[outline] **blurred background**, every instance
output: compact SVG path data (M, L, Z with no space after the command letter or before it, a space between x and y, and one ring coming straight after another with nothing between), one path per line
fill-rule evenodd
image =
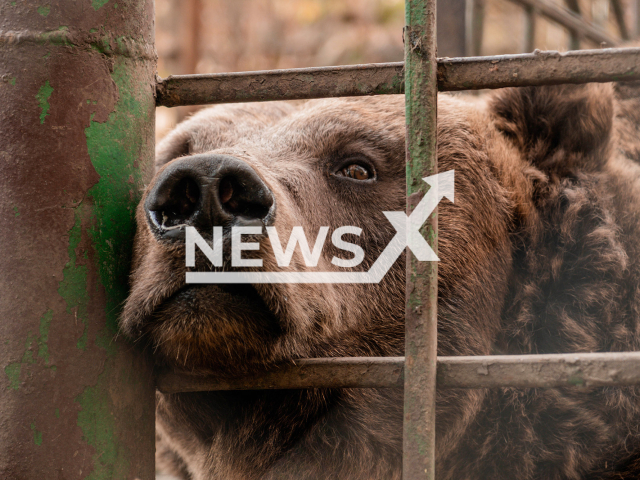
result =
M210 73L403 61L404 0L156 0L156 43L159 57L158 70L161 77L178 74ZM610 47L636 37L638 33L638 0L438 0L438 56L494 55L531 52L535 49L563 51L582 48L599 48L603 43ZM195 111L197 107L157 108L157 140L161 138L183 118ZM577 30L565 27L573 20L585 25Z

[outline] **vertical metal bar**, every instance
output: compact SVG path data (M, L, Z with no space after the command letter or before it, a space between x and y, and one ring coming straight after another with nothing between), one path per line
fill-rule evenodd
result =
M533 6L525 6L525 52L532 52L535 48L535 42L536 24L537 12Z
M203 7L202 0L182 0L179 6L181 19L179 33L181 38L180 53L180 74L196 74L198 62L200 61L201 49L200 42L201 44L202 22L201 18L203 11ZM191 114L198 110L198 106L182 106L177 109L177 121L181 121Z
M202 6L202 0L185 0L181 5L182 10L182 34L183 38L182 57L182 73L187 74L193 74L197 73L197 65L200 59L201 24Z
M437 10L438 8L437 27L438 37L437 41L438 49L438 55L441 57L461 57L465 56L467 39L466 38L466 26L465 17L467 0L438 0Z
M411 253L407 252L407 272L406 295L404 421L403 458L403 478L407 480L428 479L433 480L435 475L435 421L437 330L437 262L419 262ZM405 90L407 133L406 137L407 153L407 212L410 213L424 195L427 185L421 178L437 172L436 142L437 85L436 40L436 0L406 0L405 53ZM437 216L434 212L424 226L422 232L429 243L437 253Z
M484 13L485 5L484 0L467 0L467 14L466 16L469 33L467 37L468 41L467 48L467 55L474 56L480 56L482 51L482 47L484 24Z
M575 30L569 28L570 40L569 50L576 50L580 49L582 39L580 34ZM569 10L580 16L581 16L581 12L580 5L578 0L564 0Z
M628 40L631 38L626 24L624 6L620 0L611 0L611 4L613 8L616 21L618 25L620 36L623 40Z
M155 402L151 363L116 334L119 308L126 296L134 213L141 185L140 167L153 158L155 61L153 0L98 0L88 1L48 0L37 5L2 1L2 29L0 33L0 246L0 341L0 479L152 479L154 475L154 420Z

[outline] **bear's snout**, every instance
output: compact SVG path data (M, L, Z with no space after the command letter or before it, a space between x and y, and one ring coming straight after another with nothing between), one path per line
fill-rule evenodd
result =
M275 203L274 194L252 167L242 160L228 155L210 154L200 154L179 159L171 163L159 174L146 199L144 206L148 224L158 240L184 239L184 227L192 226L201 231L209 233L214 226L230 227L235 226L265 226L272 225L275 217Z

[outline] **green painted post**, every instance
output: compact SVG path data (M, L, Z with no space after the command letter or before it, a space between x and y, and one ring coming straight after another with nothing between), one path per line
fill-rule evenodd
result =
M407 258L407 280L405 322L405 358L403 476L404 480L435 479L435 417L437 330L437 262L420 262L408 251ZM404 36L405 50L405 88L407 135L407 214L412 211L424 195L427 185L421 178L437 173L436 140L437 89L436 36L436 0L406 0L406 24ZM421 231L437 254L437 214L434 212Z
M152 162L154 145L154 92L155 68L153 0L51 0L35 2L1 0L0 11L0 249L0 478L15 480L55 479L76 480L151 480L154 476L154 389L151 363L121 338L116 338L118 315L126 294L135 207L141 190L141 167Z

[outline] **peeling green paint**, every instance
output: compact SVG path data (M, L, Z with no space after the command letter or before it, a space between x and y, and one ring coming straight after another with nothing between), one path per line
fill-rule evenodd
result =
M69 260L63 270L63 280L59 283L58 294L65 300L67 313L73 314L75 308L75 315L84 325L83 333L76 345L80 350L85 350L87 346L88 324L87 310L89 301L89 296L87 290L87 265L77 265L77 258L76 249L80 243L82 231L82 224L81 213L84 205L80 204L75 211L75 224L69 232L69 241L68 252Z
M49 363L49 354L47 342L48 342L48 337L51 321L53 317L53 310L49 309L43 316L40 321L39 336L37 340L38 348L38 356L44 359L46 365Z
M109 0L92 0L92 5L95 10L97 10L103 6L108 3Z
M50 106L48 101L53 91L53 89L48 80L39 90L36 96L36 99L42 112L41 111L40 118L40 123L44 125L45 117L49 115L48 113Z
M46 4L48 5L41 6L37 8L37 12L44 17L47 17L49 14L51 9L50 5Z
M43 436L42 432L37 430L35 424L36 423L31 423L31 429L34 435L34 441L35 445L39 446L42 445L43 440Z
M13 77L9 79L9 84L13 86L17 85L16 84L16 77Z
M60 412L59 408L56 408L54 413L56 418L60 419Z
M49 309L40 320L39 335L33 335L32 332L28 332L25 344L25 351L20 361L11 363L4 367L4 371L10 381L9 389L18 390L20 386L20 379L23 365L35 364L36 360L33 349L37 346L37 356L43 359L45 364L49 364L48 337L51 321L53 317L53 310ZM51 366L52 371L56 371L56 366Z
M36 361L33 355L33 352L31 348L33 344L39 338L36 336L32 336L32 332L28 332L27 339L25 345L25 352L21 360L22 364L34 364Z
M83 432L83 438L86 443L94 447L97 453L93 457L94 471L83 480L109 480L119 478L125 478L129 467L129 462L124 460L118 453L114 429L114 422L110 412L108 397L100 387L100 378L97 386L86 388L82 394L75 399L83 407L78 415L77 424Z
M9 389L18 390L20 386L20 382L21 364L20 362L15 362L7 365L4 369L5 373L10 381Z
M111 334L117 333L117 318L121 304L127 295L127 283L130 254L135 226L134 217L138 194L136 184L139 184L140 174L133 164L138 158L138 144L133 139L137 139L142 124L147 121L146 112L133 95L126 69L123 61L118 61L115 66L112 77L118 89L119 101L105 123L91 121L85 132L89 154L93 165L100 177L100 181L87 192L94 202L95 225L90 231L98 258L98 270L102 284L106 290L107 304L107 326Z
M127 284L133 235L135 228L134 216L139 195L140 173L134 166L140 156L140 146L144 139L141 135L149 121L148 111L134 96L134 88L140 88L130 84L130 65L126 59L117 58L112 74L112 78L118 90L118 101L105 123L96 122L93 115L85 133L90 160L101 179L87 193L93 204L91 226L88 230L96 253L98 273L106 295L106 327L96 335L95 345L105 349L111 359L117 352L117 347L112 341L118 327L118 316L127 294ZM120 450L115 420L111 414L110 377L109 367L105 367L95 386L87 387L76 399L81 407L76 423L82 429L84 441L95 448L96 453L93 457L94 471L84 480L106 480L114 478L125 478L132 459Z
M16 206L13 207L14 213L14 217L18 217L20 215L18 209L18 207Z

